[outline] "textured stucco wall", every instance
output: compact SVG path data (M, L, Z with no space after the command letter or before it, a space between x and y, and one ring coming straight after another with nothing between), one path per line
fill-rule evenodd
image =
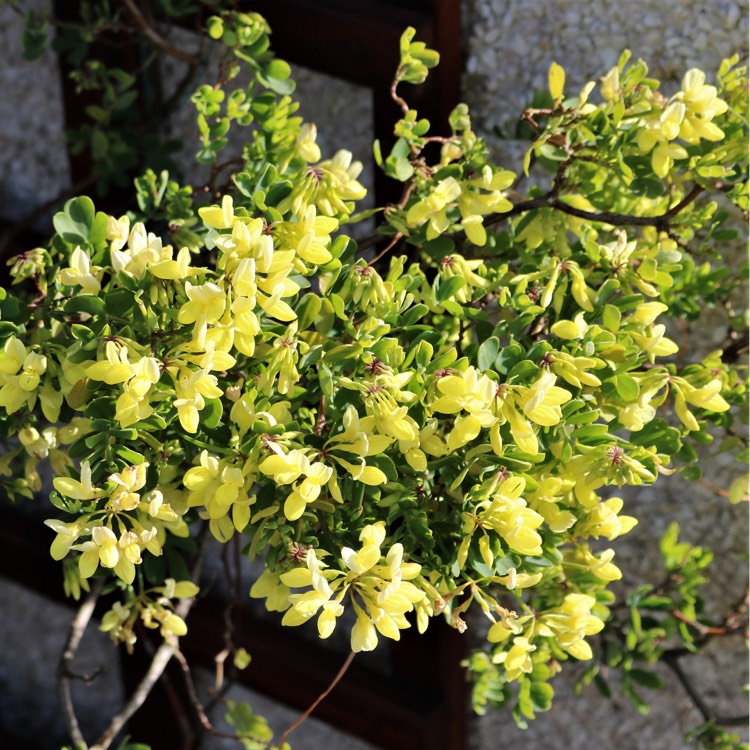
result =
M554 60L565 66L570 87L581 85L605 72L626 46L648 62L653 73L674 88L686 70L695 65L714 72L722 58L736 51L747 57L747 5L737 0L464 0L464 37L467 63L464 80L464 97L472 108L476 128L485 134L507 167L517 168L524 145L513 140L513 124L535 87L544 88L549 64ZM0 10L0 218L16 218L48 200L70 184L64 150L58 73L51 53L32 64L20 62L20 22L6 6ZM523 744L527 747L623 750L680 750L683 731L699 721L671 673L661 670L668 690L650 696L655 708L650 716L640 717L626 699L603 700L590 688L582 701L572 697L572 671L556 679L557 700L551 713L542 716L523 734L505 714L491 714L473 722L472 740L475 750ZM716 551L716 583L708 592L709 606L719 612L740 595L747 582L747 568L736 555L747 547L747 507L731 507L703 487L672 478L653 488L629 494L626 511L642 519L637 529L616 544L618 561L633 583L658 577L656 542L670 520L679 519L685 538L708 546ZM42 697L55 689L44 677L62 640L45 636L48 630L62 631L68 611L50 606L42 617L32 617L40 602L11 584L0 582L0 644L0 695L11 696L0 701L0 721L40 705L36 728L50 738L61 730ZM367 91L299 68L295 71L303 116L317 123L324 154L345 146L366 163L371 153L370 101ZM747 680L747 655L739 638L722 641L698 659L685 661L706 699L723 714L741 714L747 711L747 700L735 690ZM709 350L722 340L726 326L716 311L708 310L690 341L695 354L697 338ZM347 737L328 739L323 727L313 723L297 747L365 748ZM712 461L706 480L725 487L743 468L721 457ZM177 119L176 134L189 139L190 105ZM289 715L252 697L253 706L270 712L282 727ZM106 659L106 642L95 646L93 661ZM107 700L115 702L120 698L116 685L106 688ZM17 692L22 681L30 685L27 693ZM36 626L40 619L54 628Z
M485 133L503 165L516 170L526 145L513 140L516 117L528 103L534 88L545 90L548 67L553 60L564 66L571 91L600 76L615 64L623 48L631 49L634 59L643 58L654 76L662 78L666 92L677 88L686 70L697 66L712 74L724 58L737 51L747 61L747 4L736 1L597 0L471 0L464 4L464 34L467 56L463 90L477 129ZM653 708L649 716L638 715L629 700L616 694L613 701L604 700L591 685L578 700L571 688L580 669L574 665L553 682L557 694L551 712L539 716L524 733L503 714L491 713L475 721L472 742L474 750L525 743L527 747L623 750L682 750L684 732L702 722L673 674L666 668L658 669L667 689L656 693L644 691ZM671 520L679 520L684 539L713 548L715 585L707 590L708 611L721 612L740 598L747 585L747 568L739 554L747 548L747 506L733 507L704 487L672 476L653 487L627 493L625 511L641 520L629 535L613 544L625 575L624 588L660 580L658 541ZM682 661L709 706L725 717L747 713L747 697L739 691L747 681L747 652L740 636L716 643L702 656ZM727 329L724 313L708 308L689 335L690 358L698 358L721 345ZM706 481L723 488L744 469L734 461L720 455L707 466ZM728 262L743 262L745 247L739 246ZM746 292L741 295L739 306L745 305Z

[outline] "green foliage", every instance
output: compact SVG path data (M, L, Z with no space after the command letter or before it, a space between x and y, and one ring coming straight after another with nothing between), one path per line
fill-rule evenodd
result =
M234 727L245 750L264 750L269 747L269 742L272 737L272 732L264 718L254 713L248 704L231 701L227 701L226 721ZM284 748L290 748L286 744Z
M686 741L693 743L697 750L748 750L748 743L741 742L738 734L729 732L721 728L716 726L714 722L709 721L690 731L686 736Z
M597 539L614 540L636 524L608 488L652 485L662 473L698 479L699 448L715 440L742 460L747 443L733 432L737 412L747 406L746 370L720 349L695 362L668 335L667 322L697 316L700 306L727 305L739 277L720 265L717 246L732 239L722 201L746 208L746 71L729 60L713 87L694 69L670 97L627 52L600 81L571 96L562 67L553 64L545 105L524 113L532 141L522 171L541 169L548 177L522 197L517 173L494 163L464 104L454 108L448 136L436 135L399 94L399 83L421 83L439 57L406 30L391 94L401 110L390 155L374 150L379 167L404 186L400 201L382 208L383 224L371 242L384 244L376 255L343 233L365 193L358 164L346 150L323 159L313 125L297 117L289 66L270 52L270 29L260 15L225 10L208 18L206 43L219 57L219 80L193 82L200 161L211 171L205 186L183 186L155 162L136 181L132 209L120 218L97 211L90 197L72 198L56 216L51 242L12 261L13 286L0 299L0 436L12 445L0 465L11 498L41 491L39 463L48 459L53 471L51 555L63 561L66 591L76 597L101 577L122 597L103 618L102 629L131 649L140 623L174 643L188 628L175 605L199 591L187 572L200 528L222 543L237 537L249 558L264 556L265 569L250 591L290 627L315 619L320 637L328 638L348 609L353 651L370 651L414 624L421 633L438 617L463 632L469 607L489 620L488 646L468 659L475 710L507 706L520 726L552 705L551 680L569 658L592 661L582 680L609 692L603 667L618 670L620 688L645 713L641 691L662 685L652 667L676 639L687 651L699 648L706 632L699 593L712 553L679 541L673 525L661 541L666 583L641 585L620 605L607 586L623 575ZM138 162L123 132L135 102L133 77L86 57L98 29L123 23L122 9L86 2L87 34L59 37L75 61L79 88L101 91L102 103L86 112L93 122L73 143L91 143L97 176L117 182ZM228 718L246 748L267 747L271 730L246 704L229 704ZM234 128L244 128L242 157L221 163L219 158ZM161 2L169 14L189 13L194 3ZM733 479L730 500L743 499L742 479ZM37 54L41 38L30 31L26 49ZM238 83L242 66L253 73L249 84Z

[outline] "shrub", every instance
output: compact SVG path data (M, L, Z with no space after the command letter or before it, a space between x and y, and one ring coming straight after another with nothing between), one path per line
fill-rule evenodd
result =
M722 204L747 209L745 69L728 59L711 86L701 70L688 70L678 91L669 96L627 52L600 81L572 91L559 64L551 66L546 101L524 113L532 140L520 173L495 165L464 104L454 108L447 135L437 135L410 105L403 84L421 84L439 57L405 31L392 92L401 114L389 154L374 146L378 165L404 188L397 203L358 213L360 166L346 150L322 159L314 126L297 118L289 66L269 52L269 28L258 14L225 12L208 20L208 36L224 49L219 81L193 93L200 143L197 160L212 167L206 192L149 169L135 182L137 206L118 218L97 210L90 197L72 198L55 216L51 242L15 258L0 306L0 428L7 447L1 464L9 497L30 497L42 490L40 462L52 465L52 557L62 562L66 592L75 598L104 584L120 594L100 627L131 649L139 626L161 630L170 657L187 628L184 617L198 588L189 565L206 532L222 543L239 539L247 558L263 558L264 570L250 591L292 627L313 621L326 639L349 610L352 652L367 651L413 625L422 633L437 616L463 632L470 606L489 619L488 648L469 657L476 709L508 705L519 723L551 705L551 679L564 661L594 658L590 637L604 630L614 599L608 585L622 574L598 539L614 540L637 523L610 488L645 485L674 472L699 480L698 447L729 430L746 399L745 370L722 351L682 365L669 321L694 318L703 304L721 304L740 281L720 261L719 244L733 238ZM657 659L674 636L693 648L706 627L696 603L710 553L679 543L675 526L662 542L669 585L638 589L618 632L583 680L597 679L600 662L621 668L625 690L640 703L634 684L654 687L658 678L639 664ZM111 106L90 113L110 143L128 79L83 62ZM241 159L220 162L230 128L246 128ZM235 706L231 715L240 735L258 737L258 718ZM345 230L373 214L381 221L375 234L355 242ZM729 490L731 501L743 500L746 480L740 477ZM542 174L524 196L520 183L532 170ZM249 86L235 83L241 65L253 73ZM29 45L38 47L38 28L30 18ZM122 166L103 158L99 168L116 173ZM746 457L743 438L725 443Z

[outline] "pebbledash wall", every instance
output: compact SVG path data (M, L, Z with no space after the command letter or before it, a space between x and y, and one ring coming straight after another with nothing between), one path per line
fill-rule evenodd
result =
M731 0L464 0L464 98L471 107L476 130L486 135L505 167L518 169L525 144L513 140L515 121L535 88L545 88L548 66L553 60L565 66L570 90L605 73L625 47L648 62L652 74L663 79L666 90L677 88L684 72L695 65L712 74L723 58L736 51L747 60L748 26L746 2ZM20 21L6 6L0 14L0 218L12 220L27 214L70 184L64 148L58 72L52 54L31 65L20 61ZM590 750L682 750L684 732L701 720L668 670L659 670L667 690L649 695L653 708L651 716L640 716L624 697L604 700L590 687L579 700L572 695L576 666L557 677L555 706L521 733L505 713L494 713L472 720L472 748L478 750L522 744L530 748ZM720 612L739 598L747 585L748 571L738 555L748 548L747 505L732 506L701 486L672 477L656 486L627 494L627 512L641 519L633 533L615 543L620 566L626 573L625 586L659 577L657 541L671 520L679 520L685 538L715 550L714 585L707 593L709 611ZM50 631L62 632L68 612L50 605L44 618L35 618L31 612L44 603L14 585L0 581L1 611L15 617L0 617L0 696L0 727L13 715L25 728L34 723L39 741L62 731L53 703L40 704L35 695L54 694L52 662L60 645ZM304 117L317 123L324 154L343 146L367 163L371 154L371 108L367 91L306 70L295 70ZM747 713L747 700L738 689L747 682L747 654L740 637L719 640L702 656L685 660L684 666L708 705L724 716ZM727 324L718 311L707 309L690 340L690 357L700 356L722 344ZM297 748L329 747L365 750L368 746L311 721L295 735ZM707 464L707 482L726 487L744 468L719 456ZM250 702L280 727L286 726L291 713L254 695ZM96 706L103 712L102 700L115 707L120 698L115 679L97 689ZM92 663L108 660L108 646L101 638L93 647ZM189 113L186 109L175 134L188 138ZM745 247L739 245L729 263L744 259ZM25 695L19 688L19 673L30 687ZM747 304L744 291L737 305ZM41 628L37 621L57 626ZM339 127L344 116L348 128Z

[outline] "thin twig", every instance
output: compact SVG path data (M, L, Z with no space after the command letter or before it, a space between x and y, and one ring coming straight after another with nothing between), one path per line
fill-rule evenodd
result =
M181 666L188 694L199 721L202 727L213 735L221 738L230 739L241 741L244 737L235 733L225 732L216 728L211 721L206 710L197 695L189 664L183 653L178 649L175 653L175 658Z
M181 666L185 680L185 683L189 696L199 720L205 730L212 731L214 728L203 707L197 695L190 668L186 658L180 650L175 651L175 657Z
M703 718L704 722L712 722L717 725L730 726L747 724L748 719L747 715L741 716L727 717L715 716L700 694L697 692L690 679L684 671L679 663L679 658L677 655L665 654L663 660L672 671L678 679L681 685Z
M124 708L114 717L97 742L90 750L106 750L128 721L143 704L178 649L177 642L175 638L173 642L165 642L161 644L154 654L148 670L138 685ZM191 580L196 581L199 577L208 536L208 526L201 531L198 553L191 574ZM190 598L181 601L175 609L176 614L184 620L187 616L195 600Z
M341 668L327 688L313 703L284 733L281 737L279 744L279 748L283 750L285 742L290 734L310 716L315 709L331 692L342 678L351 664L355 655L355 651L351 651Z
M682 668L679 663L678 657L665 654L663 660L675 675L692 702L701 714L705 722L710 721L712 715L710 710L700 694L696 690L692 683Z
M729 497L729 491L725 489L719 487L705 480L698 480L698 484L708 489L712 492L722 497ZM748 501L750 499L750 495L748 493L744 493L742 497L743 501Z
M192 55L171 45L168 41L158 34L154 28L147 22L134 0L123 0L123 3L128 10L135 21L141 29L147 40L154 46L173 57L194 66L198 65L199 61Z
M396 245L400 239L404 237L403 233L398 232L391 241L380 253L367 263L367 267L371 267Z
M671 615L676 619L688 625L693 628L703 637L710 636L714 637L719 636L727 636L732 635L741 629L742 625L732 627L727 625L719 626L709 626L692 619L688 617L678 610L672 610Z
M80 730L71 693L71 680L74 675L72 667L75 656L87 626L94 612L103 584L103 580L98 580L94 584L89 594L79 609L70 626L68 639L61 655L58 667L58 689L69 733L74 745L82 750L86 750L88 746Z
M391 85L390 92L391 97L394 102L399 106L402 111L404 115L408 115L409 111L409 107L405 100L397 94L398 79L396 77Z
M502 222L511 217L532 210L543 208L552 208L573 216L592 222L600 222L610 224L614 226L654 226L660 229L664 229L672 218L689 205L703 192L703 188L696 184L689 193L677 204L662 214L654 216L638 216L608 212L592 212L576 208L557 198L552 191L540 197L516 203L510 211L492 215L486 218L484 222L486 226Z
M95 745L90 750L106 750L111 744L115 737L123 728L127 722L143 704L156 683L163 673L167 665L178 649L176 644L164 642L156 651L146 674L141 681L125 706L112 720ZM180 616L186 615L189 610L190 600L182 603L188 605L179 607L177 611Z

